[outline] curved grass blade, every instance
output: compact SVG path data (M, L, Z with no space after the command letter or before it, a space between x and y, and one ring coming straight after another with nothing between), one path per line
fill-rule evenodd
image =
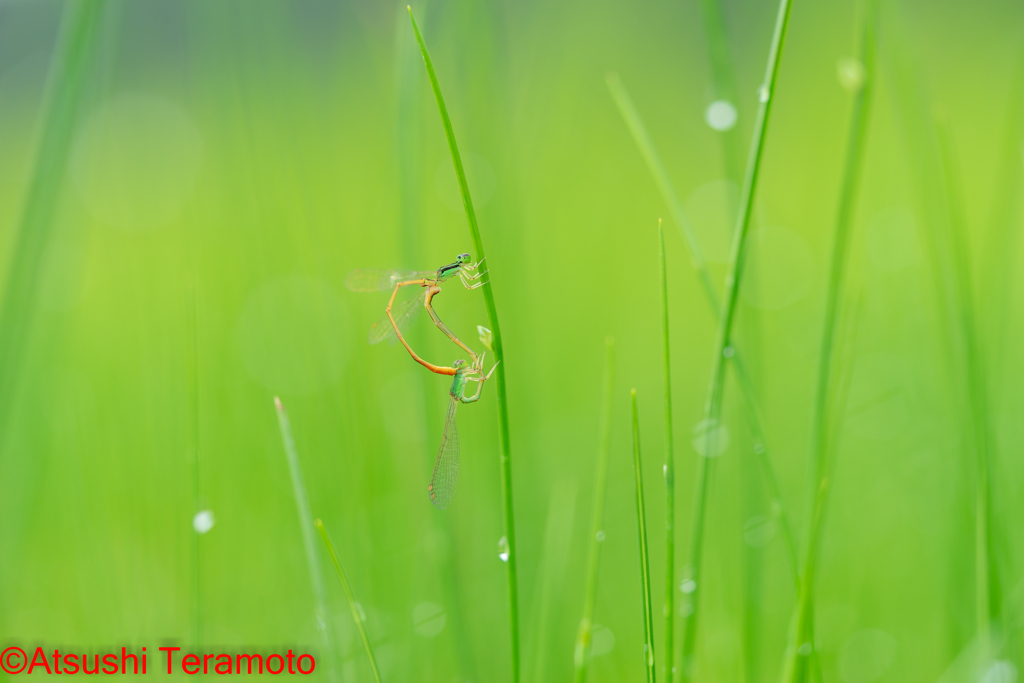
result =
M25 196L6 261L8 267L0 301L0 425L5 425L16 399L34 309L33 305L40 264L54 228L60 193L64 182L75 130L82 106L83 94L96 68L98 39L103 16L108 4L100 1L67 3L62 16L58 39L47 80L39 137L36 143Z
M599 430L599 441L592 508L589 547L585 586L583 614L579 625L575 647L574 660L575 670L574 683L584 683L586 675L586 667L589 660L592 641L593 618L596 596L598 570L605 498L607 486L607 474L611 435L611 419L614 391L614 373L615 369L614 340L610 336L606 340L605 368L603 384L603 399Z
M642 121L625 88L617 76L609 75L609 87L627 124L634 136L635 141L645 159L665 202L677 223L691 256L691 262L697 270L706 298L717 319L721 317L720 303L703 259L699 243L691 228L685 213ZM780 526L790 559L794 584L799 586L799 562L795 539L771 460L762 424L761 413L755 397L754 385L743 360L743 355L733 342L729 344L733 351L732 364L744 400L745 416L754 444L754 452L762 471L770 500L771 513Z
M716 446L714 440L719 430L713 427L719 423L723 398L726 361L734 353L730 345L741 280L746 237L750 221L781 53L790 14L791 0L780 0L764 81L759 90L760 105L757 114L733 241L722 313L719 323L710 385L705 408L705 423L711 427L707 431L707 441L704 453L714 453ZM682 653L682 674L684 681L691 678L699 612L699 596L702 586L700 576L705 518L710 487L710 457L699 457L692 520L690 562L695 589L690 595L691 609L684 621Z
M864 69L864 79L851 104L850 124L836 218L819 358L815 402L813 406L810 462L814 492L811 519L805 541L805 555L794 625L784 662L782 680L790 682L805 680L809 674L808 665L818 661L809 655L816 655L813 625L814 591L818 547L827 496L827 475L830 450L829 439L828 409L834 370L834 353L846 268L852 220L863 163L871 91L873 87L876 4L875 0L868 0L863 25L860 33L858 58Z
M631 99L617 74L610 73L606 75L606 83L646 162L663 197L666 202L689 249L692 265L697 272L715 316L719 316L719 303L710 272L692 225L689 221L663 164Z
M508 544L507 576L510 624L511 666L512 683L520 683L520 656L518 602L517 562L511 472L511 454L505 373L507 365L504 361L503 344L490 275L486 275L482 289L492 335L493 352L497 363L496 376L496 392L498 412L500 467L502 486L503 520L504 534ZM472 200L454 133L440 87L428 50L412 12L411 7L407 6L411 22L438 107L460 189L469 229L477 257L482 261L486 257Z
M652 597L645 517L645 507L642 477L638 414L636 390L631 389L633 461L635 477L640 566L644 623L644 663L647 683L655 683L656 678L655 667Z
M382 681L379 669L366 631L363 616L355 598L346 574L322 522L318 517L314 523L326 547L341 582L354 621L358 630L370 663L375 679L378 683Z
M321 635L325 650L330 653L330 679L335 681L335 668L338 658L331 629L326 593L315 549L312 516L289 420L286 410L279 398L275 396L274 401L280 430L289 468L307 562L316 603L317 628Z
M422 297L417 295L401 303L392 309L392 315L399 330L404 331L418 317L420 312L424 309ZM382 317L372 324L367 336L368 343L374 345L386 340L396 337L394 325L386 312Z
M670 682L673 674L675 609L674 605L675 589L675 497L674 474L674 446L672 416L671 376L667 282L664 233L660 218L658 228L663 351L665 431L665 462L664 471L666 490L666 558L664 614L665 618L665 680Z
M436 458L431 480L428 490L432 504L438 509L443 510L449 506L455 492L458 473L460 449L456 418L459 401L452 395L447 411L441 445Z

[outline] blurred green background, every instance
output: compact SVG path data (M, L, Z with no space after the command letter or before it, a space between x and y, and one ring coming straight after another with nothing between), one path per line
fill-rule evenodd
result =
M73 647L178 644L201 649L294 646L322 654L307 563L272 399L279 394L289 410L314 515L323 518L346 565L386 681L507 681L509 658L494 387L459 412L463 454L458 492L450 510L434 511L425 490L440 437L449 381L417 367L399 346L368 346L364 336L388 297L347 292L343 278L356 267L433 269L471 248L447 147L403 4L341 0L265 1L110 0L101 7L76 83L75 106L43 118L44 95L65 2L3 0L0 5L0 243L6 265L0 454L0 641ZM629 388L638 388L658 636L664 578L664 452L656 225L666 218L677 462L677 581L684 578L695 461L691 430L701 421L716 325L674 223L604 83L615 70L629 89L706 251L721 291L736 192L719 133L704 120L714 92L697 2L432 2L415 6L447 99L478 209L506 349L519 567L524 681L565 680L571 676L589 533L605 336L616 338L617 390L591 681L642 680L642 627L628 407ZM1013 683L1020 662L1021 496L1021 388L1019 243L1021 6L1010 2L959 3L884 2L864 176L854 218L840 367L849 396L836 440L833 485L819 572L815 631L827 682L975 680L956 668L975 643L974 470L965 415L964 369L930 236L943 211L926 188L932 160L914 141L920 127L906 101L942 118L958 156L978 330L986 360L995 554L1006 639L986 683ZM810 417L827 272L850 98L837 79L837 61L855 53L856 4L794 2L756 201L736 336L755 378L771 456L796 530L807 524ZM726 388L727 444L713 476L697 665L700 681L774 680L778 675L795 598L789 561L769 508L734 383ZM722 10L738 84L736 147L744 159L776 8L764 0L728 0ZM369 680L369 668L339 585L321 552L338 660L336 681ZM474 326L487 323L482 297L453 283L436 301L445 322L478 349ZM458 356L424 318L410 336L426 358L447 365ZM25 223L33 177L49 188L41 220ZM38 143L62 116L68 133L47 158Z

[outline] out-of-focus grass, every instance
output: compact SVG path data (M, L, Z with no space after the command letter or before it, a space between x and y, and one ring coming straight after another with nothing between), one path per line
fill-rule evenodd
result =
M279 436L267 409L275 393L303 420L295 435L313 511L330 529L365 612L382 680L507 680L510 670L500 480L493 386L461 416L460 496L443 516L423 500L449 382L423 374L397 349L363 344L385 300L346 293L342 278L355 267L432 268L472 249L436 107L422 73L398 113L395 6L337 2L121 3L120 31L97 36L105 70L70 123L69 161L49 207L54 217L32 279L19 381L0 449L0 639L88 646L194 638L193 570L200 576L202 641L208 647L299 645L320 651L310 581ZM697 4L483 5L430 3L425 29L460 144L500 298L511 430L524 653L533 673L536 624L546 624L546 679L569 678L586 577L589 516L573 517L561 592L549 572L545 537L555 492L577 491L576 511L592 508L605 336L616 337L618 384L655 398L663 390L657 257L644 235L666 207L602 80L613 69L627 86L718 282L725 276L730 225L716 208L729 195L720 137L703 119L714 88ZM974 486L961 398L963 369L933 276L930 237L946 199L917 191L918 171L938 168L905 122L898 50L917 64L924 120L940 105L957 150L980 345L988 351L997 322L1008 340L998 363L987 368L993 517L1006 525L1021 515L1020 349L1020 245L988 229L1005 158L1019 164L1019 136L1008 123L1020 14L1014 5L943 3L901 5L906 32L897 31L887 4L880 21L879 78L858 214L852 224L847 281L863 292L863 309L818 569L814 623L824 681L937 681L975 641ZM848 56L854 5L795 4L756 198L735 330L772 457L780 500L803 529L808 445L827 271L849 102L836 77L836 61ZM765 490L741 478L756 469L740 386L728 379L722 417L731 439L714 463L695 661L698 681L776 679L796 596L786 542ZM0 250L6 283L42 124L44 86L64 3L0 3ZM638 681L643 634L635 592L637 567L630 434L616 429L611 441L589 681ZM700 422L716 324L677 230L665 237L672 324L672 378L678 524L688 530L696 461L691 428ZM744 145L771 35L772 7L745 1L723 9L741 116L735 134ZM325 581L344 681L373 676L339 584ZM488 321L480 294L448 288L438 312L460 336ZM1007 528L995 536L1006 620L1024 549ZM199 503L217 522L199 538L194 530L193 405L199 406ZM664 447L663 411L648 410L641 434L648 454ZM1004 257L1001 313L990 307L981 280L996 273L995 255ZM652 584L664 585L665 547L649 546ZM448 346L428 325L415 332L432 358ZM1021 666L1008 624L997 659ZM1019 192L1010 192L1009 237L1020 228ZM647 495L648 518L664 519L662 496ZM419 137L397 139L401 121L419 120ZM614 400L613 418L624 425L629 409L624 393ZM648 483L662 475L660 457L642 463ZM188 291L195 291L195 336L189 331ZM406 54L416 55L415 39L403 23Z

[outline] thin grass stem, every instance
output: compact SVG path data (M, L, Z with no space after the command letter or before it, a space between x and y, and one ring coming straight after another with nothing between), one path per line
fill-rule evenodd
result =
M55 226L55 219L75 132L87 86L96 69L98 38L106 4L101 2L73 2L65 5L56 46L47 80L38 138L36 142L23 205L17 222L7 263L8 267L0 301L0 425L6 425L16 400L31 323L41 260Z
M719 0L700 0L699 4L711 70L714 99L727 102L738 110L736 80ZM721 142L724 166L729 180L739 183L742 172L742 161L739 149L738 126L734 123L732 127L718 132Z
M574 679L575 683L584 683L592 642L593 620L596 596L600 547L603 540L603 516L607 483L607 475L611 436L611 417L614 393L615 357L613 339L609 336L606 340L605 367L603 385L603 399L599 427L599 438L591 519L588 556L585 584L583 612L578 630L574 655L575 674Z
M675 608L674 609L675 586L675 480L671 382L670 342L666 263L664 233L661 219L659 219L658 230L662 317L664 388L665 451L665 460L664 473L666 489L666 558L664 614L665 620L665 681L671 681L673 673Z
M987 399L983 354L978 341L978 333L973 311L973 291L966 234L966 227L961 196L959 167L948 131L940 120L936 124L940 161L949 206L950 228L949 243L956 296L956 316L961 331L968 400L967 407L975 466L975 555L976 631L983 659L992 655L992 625L1000 610L1000 583L996 564L993 559L993 537L991 499L991 472Z
M504 535L508 544L507 577L510 627L512 682L518 683L520 678L520 656L516 544L514 522L510 441L503 346L490 275L494 270L492 262L484 276L482 291L492 334L492 348L497 365L496 372L496 388L499 430L500 466L502 489ZM422 54L429 81L435 96L459 185L468 226L478 259L483 261L486 257L472 200L463 165L448 112L428 50L412 12L411 7L407 6L412 26Z
M920 76L906 55L893 50L900 79L896 84L897 113L902 119L911 158L926 159L925 163L915 164L914 175L922 209L933 228L928 233L936 290L947 331L944 336L953 366L962 366L963 375L954 379L955 409L959 412L967 439L964 449L974 468L973 557L975 636L978 643L978 654L982 661L994 653L992 626L998 627L1002 612L1002 585L997 559L1000 555L1000 540L992 514L991 429L987 408L988 392L985 376L985 357L979 342L979 332L973 311L974 301L965 233L966 228L960 195L960 175L949 139L943 125L932 116ZM1007 243L997 234L995 246ZM892 45L898 48L902 43L892 40ZM958 547L954 551L957 556L962 554ZM984 300L990 305L1000 303Z
M709 303L715 315L719 315L719 302L707 263L692 225L688 219L672 183L641 118L618 75L614 72L606 74L606 83L652 174L657 185L688 247L693 268L697 271Z
M609 74L607 78L610 90L654 178L656 183L678 226L691 256L691 262L696 269L706 297L716 319L720 319L720 304L702 255L702 251L686 215L642 121L624 86L616 74ZM733 351L732 364L744 401L745 415L754 445L754 452L762 471L768 492L771 511L775 521L779 524L790 558L794 584L799 586L799 566L796 542L773 467L763 427L763 420L755 396L754 385L745 364L743 355L736 344L730 344Z
M338 660L327 607L327 597L316 553L313 520L289 419L283 403L275 396L274 402L292 484L308 567L316 605L315 614L317 621L317 628L321 635L325 651L330 652L331 661L330 665L331 679L335 680L335 671Z
M636 390L632 388L631 393L632 414L633 460L636 488L637 515L644 626L644 661L647 683L656 682L652 597L645 515L645 506L643 489L638 412Z
M804 560L794 626L784 662L782 680L789 683L805 680L814 661L815 645L813 630L814 583L827 486L830 428L828 421L828 410L834 372L834 355L840 308L843 292L851 227L863 162L871 92L873 87L876 2L868 0L859 40L858 59L863 68L864 78L852 100L848 135L838 201L818 365L815 398L812 410L810 467L813 490L811 522L807 528Z
M705 520L710 486L710 460L715 451L723 397L726 362L735 352L730 345L741 279L746 236L748 231L781 54L790 12L791 0L780 0L764 81L759 90L760 105L757 113L733 241L725 292L723 312L720 317L708 396L705 407L706 442L703 456L698 459L691 538L690 563L694 585L689 613L684 619L682 659L684 681L691 679L699 611L699 596L702 584L700 578Z
M349 607L369 660L375 679L378 683L382 681L380 673L365 626L363 615L359 605L356 601L348 578L321 519L318 518L313 522L323 541L341 582Z

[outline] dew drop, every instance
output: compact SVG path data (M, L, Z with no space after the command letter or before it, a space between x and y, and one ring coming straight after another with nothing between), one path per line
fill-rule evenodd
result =
M765 453L765 445L760 442L756 442L753 447L755 454L761 455Z
M724 347L723 352L723 356L726 358L732 358L735 354L735 349L731 345Z
M981 683L1016 683L1018 677L1016 668L1010 661L1004 660L997 660L990 665L981 676Z
M680 587L681 592L685 594L692 594L696 589L696 582L692 579L686 579L681 582Z
M767 102L770 98L770 91L767 85L762 85L758 90L758 98L759 102L763 103Z
M730 437L728 429L723 425L712 420L703 420L693 427L691 444L697 454L706 457L716 457L722 455L728 448L730 444Z
M705 121L712 129L722 132L730 130L735 126L738 117L736 108L733 104L726 100L716 100L709 105L705 112Z
M510 555L510 550L508 541L506 536L502 536L499 540L498 544L498 548L499 552L498 555L502 562L508 562Z
M598 543L600 543L604 542L606 538L606 534L603 530L599 530L595 535L595 538Z
M205 534L211 530L216 522L213 513L209 510L203 510L195 514L192 523L193 527L196 532L200 534Z
M844 58L837 61L837 77L840 84L843 88L852 93L859 91L863 87L866 77L866 71L864 65L858 60L854 58Z
M479 334L479 338L482 344L489 350L493 352L492 343L493 345L493 332L484 326L478 325L477 328Z

